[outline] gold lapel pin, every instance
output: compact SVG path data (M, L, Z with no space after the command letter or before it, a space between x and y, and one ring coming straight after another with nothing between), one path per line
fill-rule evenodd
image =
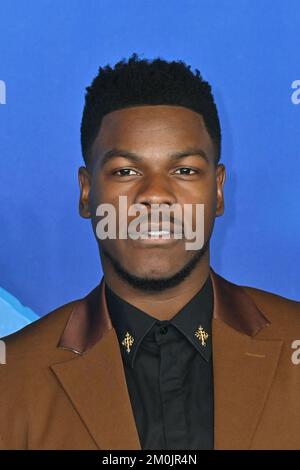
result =
M134 338L128 333L130 332L126 332L125 336L122 342L122 344L125 348L128 354L129 352L130 354L131 348L134 342Z
M209 334L204 330L202 326L199 326L195 333L195 335L199 340L201 343L201 345L205 347L206 346L206 342L209 336Z

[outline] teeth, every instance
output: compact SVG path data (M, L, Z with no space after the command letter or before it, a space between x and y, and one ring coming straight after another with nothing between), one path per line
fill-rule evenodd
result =
M168 231L163 230L161 231L149 231L148 234L151 235L157 236L162 235L166 235L171 233Z

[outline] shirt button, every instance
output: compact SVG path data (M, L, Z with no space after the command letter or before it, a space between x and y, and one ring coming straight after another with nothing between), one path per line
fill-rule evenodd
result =
M158 344L160 344L164 342L166 338L166 334L168 333L168 321L162 321L156 324L155 333L155 339Z
M168 326L169 322L166 320L163 321L162 320L159 326L159 333L162 335L166 335L168 331Z

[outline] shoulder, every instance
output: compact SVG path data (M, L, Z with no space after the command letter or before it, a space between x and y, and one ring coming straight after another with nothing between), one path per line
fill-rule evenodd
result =
M55 350L61 334L68 319L73 310L82 300L76 300L61 306L16 332L0 339L5 343L7 359L13 360L14 357L25 357L26 355L31 353L37 356L48 351Z
M72 358L73 353L57 347L59 339L72 311L81 300L75 300L56 309L22 329L1 339L4 345L5 355L5 361L0 366L0 413L1 417L0 424L0 449L19 448L27 448L27 437L30 418L36 414L36 406L41 406L46 410L45 399L50 400L57 392L56 379L49 366L56 363Z

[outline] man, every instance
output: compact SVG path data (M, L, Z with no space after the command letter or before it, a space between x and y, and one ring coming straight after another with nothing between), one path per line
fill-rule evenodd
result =
M82 148L86 166L79 169L80 197L80 215L91 219L100 253L104 276L98 287L85 297L62 307L5 339L8 362L0 368L0 448L8 449L300 449L300 367L299 363L300 315L299 303L254 288L237 286L217 275L210 267L210 241L215 219L223 213L225 168L220 162L221 134L217 111L209 84L203 80L198 70L194 73L182 62L151 61L141 60L134 54L129 60L99 69L99 73L87 91L81 129ZM149 238L122 237L119 230L116 237L101 237L99 210L105 204L114 207L118 223L124 215L119 208L120 196L125 197L129 205L141 205L149 216L153 207L204 205L203 244L195 250L186 248L187 237L175 238L175 216L170 230L164 231L161 224L146 231ZM194 210L190 224L199 228ZM127 224L134 219L129 213Z

